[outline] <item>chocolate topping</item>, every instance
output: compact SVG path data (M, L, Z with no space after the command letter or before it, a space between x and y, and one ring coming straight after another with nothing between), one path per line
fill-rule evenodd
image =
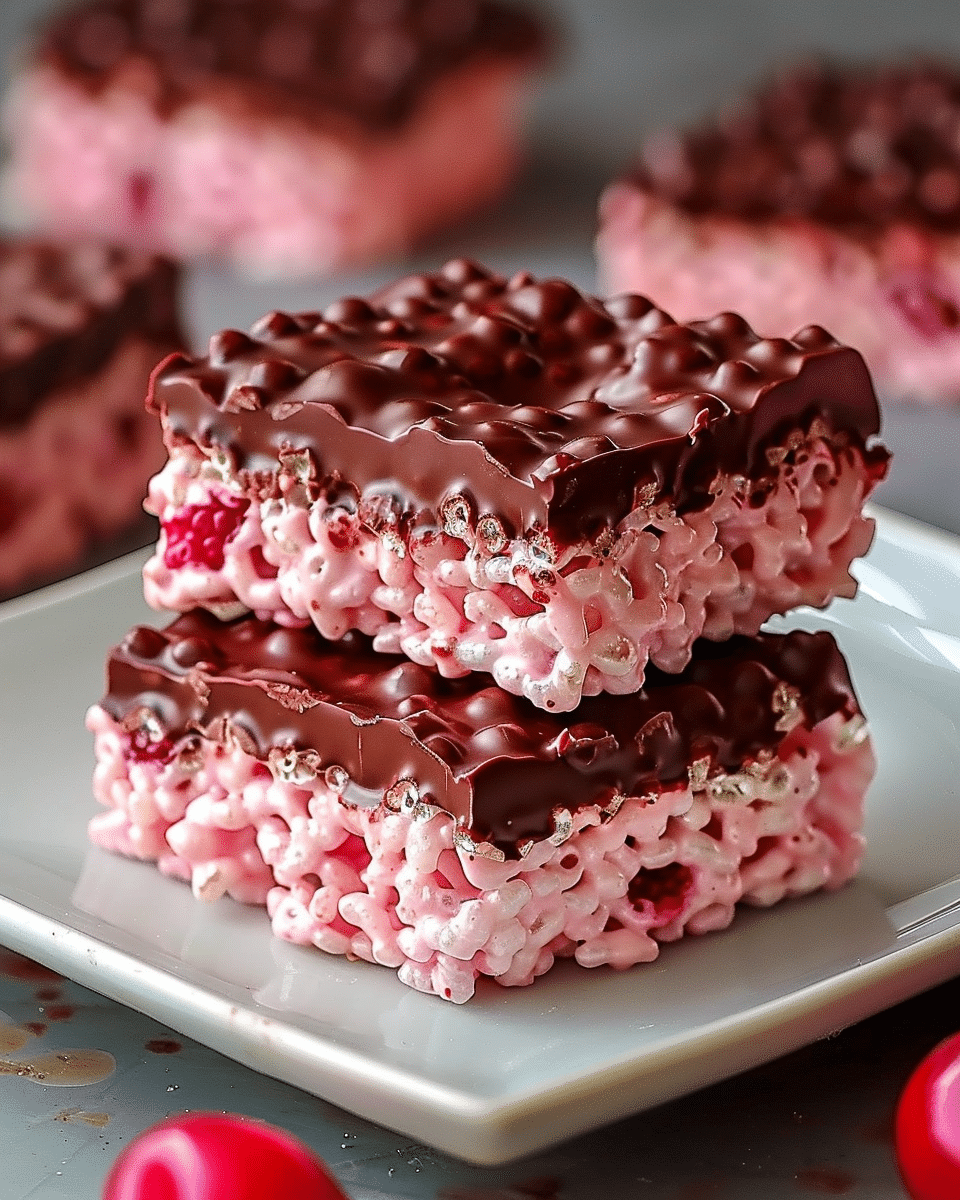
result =
M707 123L680 136L666 135L653 139L633 179L642 187L665 195L675 204L693 214L722 214L759 222L797 215L864 236L900 221L944 232L960 231L960 72L954 67L930 61L854 68L825 64L807 65L774 79L722 121Z
M531 58L541 53L545 35L532 15L496 0L239 0L87 0L53 19L43 35L39 56L95 93L118 81L142 91L166 112L224 85L239 88L252 107L294 111L314 120L322 113L345 115L372 129L400 124L412 111L424 90L447 71L474 57Z
M735 314L681 326L640 296L621 296L604 304L560 280L537 281L525 273L506 281L469 262L455 259L436 274L406 277L369 299L343 298L320 313L270 314L247 335L229 330L213 337L206 359L174 358L158 375L152 397L174 441L182 439L227 450L241 471L276 471L282 454L309 450L319 487L344 479L362 495L388 496L403 515L426 509L435 514L446 498L462 494L476 511L504 517L518 531L540 527L573 544L631 511L640 487L669 500L681 511L708 505L718 472L730 472L760 481L775 473L767 451L819 419L840 446L852 443L862 450L880 425L877 403L863 359L814 325L787 339L761 339ZM881 474L887 453L876 449L872 459Z
M812 726L839 711L851 718L860 712L842 655L828 632L736 637L725 643L698 643L692 662L679 676L648 669L645 687L633 696L600 695L583 700L575 713L557 717L472 677L450 681L406 660L374 653L357 633L331 645L312 630L290 630L248 617L225 625L197 610L176 620L163 632L143 627L133 630L111 656L105 709L120 722L149 707L164 725L163 750L171 756L196 729L221 742L227 737L224 717L249 751L266 760L272 748L317 751L321 767L342 767L354 785L381 793L403 779L414 782L423 801L441 806L478 840L489 839L509 851L525 839L551 833L553 809L608 804L617 796L643 795L686 779L693 762L707 759L707 775L740 770L764 751L775 751L793 724Z
M120 344L133 335L157 343L157 356L186 344L177 317L177 271L172 263L145 255L88 244L70 245L0 239L0 429L23 424L51 390L93 375L102 368Z

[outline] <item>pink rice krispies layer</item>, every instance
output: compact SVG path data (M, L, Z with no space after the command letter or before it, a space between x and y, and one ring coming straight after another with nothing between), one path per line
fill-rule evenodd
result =
M757 498L742 480L727 475L707 508L678 515L666 501L638 507L617 525L601 548L592 539L557 550L542 539L506 538L496 517L477 523L466 513L450 516L444 536L418 540L393 530L379 534L322 496L309 503L293 479L285 496L249 503L235 480L223 475L192 445L174 449L166 467L151 483L146 508L161 518L161 539L144 572L145 597L156 608L183 612L199 605L225 617L247 611L286 626L311 622L328 639L354 628L373 636L378 650L401 654L452 677L485 670L500 687L556 712L574 709L582 695L634 692L641 686L648 661L669 672L682 669L698 636L721 640L735 633L754 634L768 617L802 604L818 606L856 591L848 565L869 548L874 524L861 510L876 481L875 471L853 447L838 451L817 431L797 431L780 451L781 464L772 486ZM195 528L207 551L186 562L179 548Z

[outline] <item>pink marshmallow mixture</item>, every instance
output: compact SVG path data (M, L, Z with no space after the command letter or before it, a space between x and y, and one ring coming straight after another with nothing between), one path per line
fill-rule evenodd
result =
M802 217L749 221L721 215L693 215L629 183L615 183L602 196L597 250L602 287L610 292L637 291L649 295L681 321L701 319L721 310L735 310L764 336L819 323L863 354L881 392L891 397L940 402L960 401L960 237L898 223L869 238L857 238Z
M139 87L118 81L96 97L49 68L35 68L18 82L8 107L7 126L16 147L6 191L16 207L58 232L92 235L185 259L208 254L224 255L243 271L261 276L304 275L403 252L427 233L494 198L512 177L517 161L517 129L529 64L485 62L465 66L436 82L410 119L398 130L381 133L311 124L298 118L250 112L215 99L198 100L162 116Z
M244 497L222 454L205 458L193 444L172 447L169 462L151 483L146 508L161 519L162 537L144 572L145 597L152 606L181 612L200 606L226 619L246 611L288 627L312 623L330 640L353 628L374 636L376 650L398 652L449 677L486 670L500 687L556 712L573 710L582 695L635 692L641 685L648 660L669 673L683 669L697 636L721 640L736 632L753 634L770 615L804 604L820 606L856 590L848 565L869 547L874 525L860 510L877 479L857 449L835 450L816 426L783 448L778 478L767 492L751 494L742 477L722 477L708 508L678 515L663 503L633 509L604 544L586 543L559 550L542 534L508 540L496 517L474 522L466 505L453 504L444 514L444 532L406 541L392 528L376 534L353 514L320 498L309 503L294 474L280 473L280 498L257 503Z
M107 809L90 823L91 839L107 849L158 863L162 872L189 881L197 897L211 900L226 894L246 903L265 904L278 937L395 968L405 984L459 1003L472 997L478 977L488 976L504 986L525 986L550 969L556 958L573 957L580 965L622 968L657 958L660 943L727 927L739 902L764 906L823 887L836 888L854 874L861 856L862 797L875 767L864 719L836 713L809 729L801 724L786 734L776 754L765 752L737 773L708 777L693 764L687 785L556 814L553 832L512 859L487 843L476 844L447 812L421 801L415 782L406 780L373 797L356 795L343 768L320 765L316 752L277 749L263 762L234 725L222 744L196 739L175 752L153 714L142 709L143 726L132 733L95 705L86 720L96 739L95 795Z

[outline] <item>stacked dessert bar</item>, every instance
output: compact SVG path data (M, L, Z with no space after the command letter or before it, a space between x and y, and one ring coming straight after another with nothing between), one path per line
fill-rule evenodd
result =
M683 326L635 294L602 303L562 281L499 277L460 259L433 275L411 275L368 299L344 298L321 313L271 314L249 331L216 334L205 358L173 357L154 375L149 403L162 422L169 459L148 492L163 533L144 574L147 599L182 614L163 632L139 627L110 655L108 693L87 718L97 744L95 841L190 881L197 896L265 904L280 937L390 966L412 987L460 1002L472 996L478 976L525 985L562 957L621 968L656 957L660 942L727 926L739 901L763 905L847 880L859 864L863 797L874 767L865 725L842 656L828 633L758 634L770 614L853 594L850 561L868 548L873 528L861 506L886 469L876 399L862 358L813 326L788 339L761 339L733 314Z

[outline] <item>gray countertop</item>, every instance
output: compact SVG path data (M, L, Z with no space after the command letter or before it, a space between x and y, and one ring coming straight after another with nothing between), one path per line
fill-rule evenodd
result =
M911 1067L940 1038L955 1031L960 1003L958 980L774 1063L511 1166L489 1169L467 1166L337 1110L323 1102L235 1064L134 1012L0 952L0 1017L44 1026L41 1048L96 1047L113 1053L118 1068L105 1082L62 1090L39 1087L27 1078L0 1074L0 1141L6 1163L0 1196L14 1200L94 1200L115 1154L138 1132L168 1113L190 1109L226 1109L265 1118L301 1136L325 1158L354 1200L521 1200L534 1194L565 1200L636 1196L656 1200L758 1200L837 1194L856 1200L891 1200L904 1197L892 1159L892 1107ZM553 0L568 34L566 50L535 106L532 161L514 193L499 209L425 250L415 263L394 263L361 275L290 286L241 284L215 267L192 272L185 300L198 345L217 327L245 325L271 307L315 307L344 292L362 291L413 266L433 267L452 254L469 254L501 269L565 275L584 287L593 287L592 237L597 192L627 161L647 128L693 116L731 97L775 62L822 49L862 57L912 49L960 52L960 15L951 0L798 0L787 6L747 0L666 4L640 0ZM890 506L960 534L960 411L888 408L884 437L895 453L895 466L877 499ZM11 62L26 29L51 3L5 0L0 7L0 43Z
M95 1200L113 1158L135 1134L169 1114L190 1110L226 1110L266 1119L295 1133L323 1157L353 1200L530 1200L532 1181L544 1181L543 1200L801 1200L829 1194L855 1200L903 1200L892 1156L892 1107L913 1065L942 1037L955 1031L960 985L955 980L825 1040L755 1070L519 1162L497 1168L471 1167L343 1112L296 1089L250 1071L128 1009L0 951L0 1012L15 1023L41 1022L47 1030L35 1049L105 1048L117 1058L117 1071L102 1083L55 1090L18 1077L0 1075L0 1142L6 1163L0 1194L7 1200Z

